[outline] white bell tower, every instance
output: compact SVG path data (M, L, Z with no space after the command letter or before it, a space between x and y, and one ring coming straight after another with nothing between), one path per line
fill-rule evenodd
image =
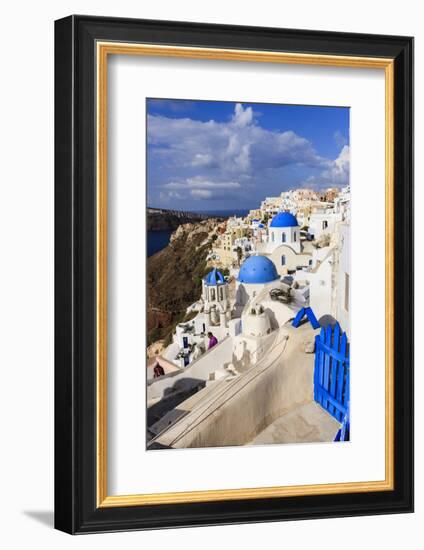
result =
M230 306L228 290L228 284L220 271L215 268L202 280L202 297L204 304L204 311L208 327L219 325L224 328L227 327L230 316Z

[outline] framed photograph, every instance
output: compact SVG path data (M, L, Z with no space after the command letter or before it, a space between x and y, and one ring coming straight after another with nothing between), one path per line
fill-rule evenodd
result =
M77 16L70 16L55 23L55 403L55 528L74 534L95 532L409 512L413 507L413 38L404 37Z

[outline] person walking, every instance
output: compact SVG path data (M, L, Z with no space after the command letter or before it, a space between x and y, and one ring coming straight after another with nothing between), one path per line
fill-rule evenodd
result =
M209 350L216 345L217 345L218 341L216 337L214 336L212 332L208 332L208 336L209 340L208 350Z
M157 361L154 367L154 378L157 378L166 374L163 368Z

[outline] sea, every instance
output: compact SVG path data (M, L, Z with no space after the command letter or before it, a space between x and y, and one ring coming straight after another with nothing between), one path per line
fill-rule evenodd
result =
M169 244L172 231L166 230L161 230L159 231L149 231L147 235L147 256L149 257L163 249ZM234 216L243 217L247 215L249 211L248 209L235 209L233 210L228 210L196 211L195 213L216 217L228 218Z
M158 252L164 248L169 244L172 231L168 230L162 230L158 231L148 231L147 238L147 256L149 257Z

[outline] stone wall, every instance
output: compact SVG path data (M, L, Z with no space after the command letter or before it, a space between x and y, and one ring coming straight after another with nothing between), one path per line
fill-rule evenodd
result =
M257 365L234 379L220 382L204 401L199 400L197 406L160 436L157 441L160 445L177 448L198 447L210 447L234 445L245 445L277 418L298 406L313 401L313 354L307 354L302 351L303 342L313 340L314 332L308 323L297 329L287 326L281 329L275 342L264 359Z

